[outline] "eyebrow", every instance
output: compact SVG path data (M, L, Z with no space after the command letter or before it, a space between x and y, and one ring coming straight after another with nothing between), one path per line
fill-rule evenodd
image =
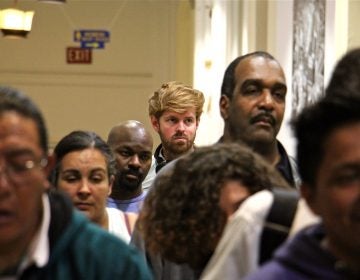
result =
M121 146L115 149L116 152L122 151L126 150L124 151L129 151L135 153L135 154L146 153L152 154L152 151L150 150L142 150L138 152L132 147L127 145L122 145L124 146Z
M335 172L349 171L356 170L354 171L360 170L360 164L357 162L348 162L346 163L337 165L336 164L332 170L333 172L337 171Z
M35 157L35 153L31 150L26 148L22 148L20 149L15 149L7 151L4 155L6 157L12 157L23 156L27 156L27 155Z
M62 173L80 173L82 172L78 169L72 168L68 168L70 169L62 169ZM93 172L97 172L99 171L107 173L105 172L107 172L106 169L105 169L101 167L97 167L95 168L90 170L91 174Z
M121 145L115 148L114 151L116 152L120 152L124 151L129 152L134 152L134 149L130 146L126 144L124 145L125 144L121 144Z
M241 91L243 91L246 87L250 85L254 85L264 87L264 84L262 80L260 79L246 79L241 86ZM279 82L277 82L273 85L272 85L271 89L278 88L282 88L287 89L287 88L286 84Z
M142 154L148 155L152 155L152 152L148 151L142 151L138 154L144 155Z

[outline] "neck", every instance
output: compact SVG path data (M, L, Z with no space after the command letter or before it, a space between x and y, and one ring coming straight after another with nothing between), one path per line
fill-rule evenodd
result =
M131 191L121 188L114 186L116 187L113 187L110 197L115 199L118 200L127 200L132 199L141 195L143 191L141 185L136 189Z
M257 153L261 155L267 162L273 166L275 166L280 160L280 155L276 139L272 142L270 143L258 142L254 142L248 143L246 142L241 139L236 139L232 138L228 130L224 130L224 134L221 140L225 143L232 143L236 142L240 144L244 144L249 146L251 148Z
M25 254L27 248L18 248L14 247L8 248L10 246L2 246L0 254L0 272L3 271L10 269L10 268L15 267L20 263L22 258Z
M360 262L360 255L355 245L353 248L343 248L342 246L338 246L332 242L327 238L326 238L324 242L325 248L329 250L334 256L344 263L347 270L356 275L360 275L360 270L359 266Z
M273 166L275 166L280 160L280 155L276 141L275 142L267 145L263 143L252 143L251 147L252 147L254 151L262 156L267 162Z
M102 217L101 217L99 222L96 224L98 224L104 229L108 231L109 227L109 221L108 214L106 210L106 208L104 208L104 211Z
M6 270L12 267L16 267L21 261L23 257L28 249L35 236L37 231L38 231L41 224L43 213L43 208L41 206L39 213L35 215L37 218L31 226L29 231L22 235L17 238L16 237L10 241L4 244L0 244L0 271Z

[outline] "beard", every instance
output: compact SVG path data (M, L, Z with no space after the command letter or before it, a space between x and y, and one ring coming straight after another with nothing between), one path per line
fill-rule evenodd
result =
M163 148L171 154L173 155L180 156L186 153L193 148L196 134L192 135L194 136L190 138L188 136L176 134L175 135L170 138L171 139L166 139L160 135L161 141ZM186 141L177 141L177 139L182 139Z
M118 172L115 177L114 187L123 190L130 192L132 192L138 189L141 185L144 178L143 174L138 171L129 171L131 170L127 171ZM137 177L136 178L131 178L131 179L126 176L130 174Z

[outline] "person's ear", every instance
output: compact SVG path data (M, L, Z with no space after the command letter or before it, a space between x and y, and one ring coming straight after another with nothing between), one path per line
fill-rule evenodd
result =
M109 181L109 187L108 196L110 196L112 192L113 186L115 180L115 176L113 175L111 175Z
M230 99L225 95L221 95L219 103L220 111L222 117L225 121L228 117L229 113L228 113L230 105Z
M319 213L317 199L316 187L314 186L310 186L309 184L303 183L300 187L301 196L303 197L311 210L317 215L319 215Z
M159 132L160 128L159 127L159 120L153 115L150 116L151 123L153 127L156 132Z

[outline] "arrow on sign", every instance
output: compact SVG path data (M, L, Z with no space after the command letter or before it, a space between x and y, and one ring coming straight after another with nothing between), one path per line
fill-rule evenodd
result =
M88 48L103 49L104 47L104 43L102 42L81 42L81 48Z

